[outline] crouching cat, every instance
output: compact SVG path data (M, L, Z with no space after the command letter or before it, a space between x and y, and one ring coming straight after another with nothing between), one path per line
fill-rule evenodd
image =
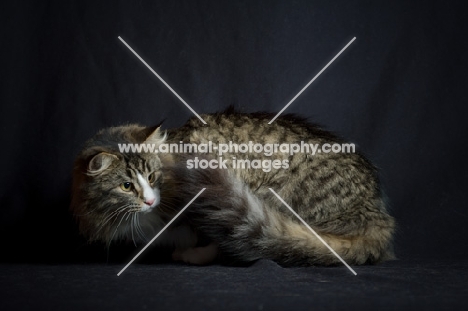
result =
M262 113L245 114L229 110L221 113L203 115L206 125L195 118L189 120L184 126L163 132L160 128L131 125L103 129L87 142L75 162L71 208L79 223L80 232L91 240L110 242L125 239L144 244L163 228L202 188L207 188L168 229L155 243L174 247L173 259L195 264L207 264L217 258L236 263L246 263L262 258L271 259L284 266L305 265L333 265L340 262L271 192L270 187L286 202L349 264L373 263L393 258L392 239L395 223L386 210L375 168L359 153L311 152L283 152L277 150L268 154L251 150L225 150L221 157L215 152L184 153L180 152L155 152L159 147L189 143L201 145L211 143L215 150L222 144L257 144L277 147L281 144L304 144L320 146L343 143L339 138L300 118L290 115L280 117L271 124L267 124L273 115ZM155 149L150 152L122 151L122 144L143 144ZM252 163L269 165L254 168ZM203 168L194 165L212 163Z

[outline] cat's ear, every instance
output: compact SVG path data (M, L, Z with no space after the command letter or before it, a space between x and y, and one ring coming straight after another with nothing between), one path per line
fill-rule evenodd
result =
M167 137L167 133L166 132L162 133L160 125L156 127L146 129L146 131L147 135L145 140L144 143L148 144L152 144L159 145L165 142Z
M118 159L119 158L115 155L109 153L103 152L101 152L93 157L89 162L88 166L87 175L91 176L95 176L100 174L104 171L111 165L113 161Z

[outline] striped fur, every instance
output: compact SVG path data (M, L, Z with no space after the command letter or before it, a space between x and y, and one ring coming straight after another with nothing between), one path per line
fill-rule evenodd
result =
M317 144L343 142L338 137L300 118L289 115L280 117L272 125L267 124L273 115L262 113L244 114L229 110L222 113L201 115L208 125L203 125L195 117L181 127L167 130L167 136L156 127L148 128L135 125L104 129L88 142L75 163L72 209L79 221L81 232L93 240L132 239L136 225L117 215L103 230L102 225L105 216L123 204L141 204L141 195L136 191L134 196L124 196L115 189L121 181L132 177L132 171L143 176L155 171L161 179L153 187L161 193L161 204L148 213L133 210L139 217L138 224L147 236L158 230L204 187L205 191L176 223L172 232L165 235L176 248L192 247L204 236L219 246L222 259L232 263L242 263L264 258L272 259L283 265L334 265L339 261L313 234L294 217L267 188L272 188L345 260L351 264L373 263L393 258L392 241L395 224L383 201L376 168L359 153L342 154L323 153L312 156L303 154L290 155L278 153L268 157L262 154L226 153L225 159L289 160L289 169L278 169L267 172L257 169L196 170L187 168L186 160L195 156L211 159L211 154L184 155L180 154L120 154L117 143L141 143L148 141L158 143L201 143L253 142L262 144L271 143L296 143L301 141ZM112 155L94 163L90 160L102 153ZM89 173L90 163L98 167ZM101 173L99 163L107 166Z

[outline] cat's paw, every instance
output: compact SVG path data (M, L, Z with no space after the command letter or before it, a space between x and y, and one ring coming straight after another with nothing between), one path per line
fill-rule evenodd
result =
M206 265L211 263L217 258L218 252L218 248L216 244L212 243L208 245L203 247L196 247L184 249L176 249L172 254L172 259L176 261L182 261L186 263L197 265Z

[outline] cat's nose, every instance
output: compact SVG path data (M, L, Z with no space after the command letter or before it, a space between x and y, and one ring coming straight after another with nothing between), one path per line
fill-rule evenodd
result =
M144 203L147 205L151 206L155 201L155 198L151 199L145 199Z

